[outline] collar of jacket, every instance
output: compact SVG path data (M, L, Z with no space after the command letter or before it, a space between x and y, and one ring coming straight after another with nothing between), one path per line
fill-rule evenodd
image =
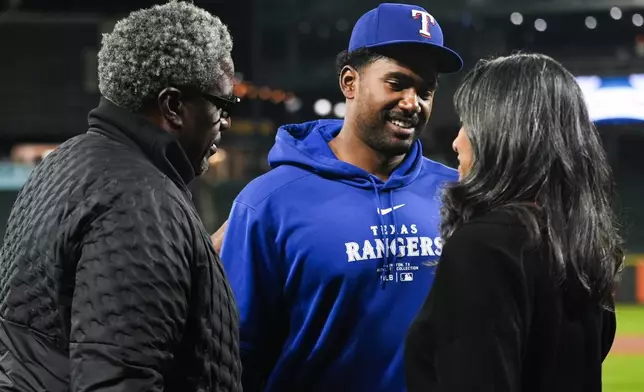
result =
M187 186L196 176L193 168L187 156L175 137L143 117L120 107L104 97L101 97L98 107L90 111L88 117L89 131L94 131L121 142L134 148L148 157L156 167L169 177L181 188L190 194Z

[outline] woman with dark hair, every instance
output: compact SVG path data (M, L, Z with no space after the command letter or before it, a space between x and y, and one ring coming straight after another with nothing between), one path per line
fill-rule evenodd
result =
M504 391L585 392L601 391L601 365L613 342L616 323L612 292L623 261L622 243L611 206L612 174L597 131L590 120L581 91L572 75L553 59L540 54L517 54L506 57L480 61L467 76L455 96L455 104L463 125L452 145L459 158L459 182L448 186L444 194L441 231L445 242L433 288L408 332L404 351L408 392Z

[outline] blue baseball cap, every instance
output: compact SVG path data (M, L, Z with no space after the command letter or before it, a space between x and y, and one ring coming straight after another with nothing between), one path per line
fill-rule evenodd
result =
M463 61L457 53L443 45L443 35L442 30L435 18L423 8L415 5L391 3L382 3L376 8L369 11L359 18L353 29L348 48L349 52L362 48L374 48L400 44L410 44L414 46L418 45L418 49L429 53L436 62L437 72L442 73L451 73L459 71L463 66Z

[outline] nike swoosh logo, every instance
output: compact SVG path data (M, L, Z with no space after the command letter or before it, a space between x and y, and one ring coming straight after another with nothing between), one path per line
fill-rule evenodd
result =
M406 205L404 204L399 204L401 205L397 205L392 208L388 208L380 210L381 209L377 209L378 213L384 216L390 213L394 210L396 210Z

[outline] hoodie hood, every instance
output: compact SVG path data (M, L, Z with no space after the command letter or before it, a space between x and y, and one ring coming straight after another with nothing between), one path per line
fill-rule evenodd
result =
M279 128L274 146L271 150L268 158L270 166L274 168L284 165L296 166L342 183L373 192L373 199L381 226L388 224L383 216L391 212L391 222L396 228L397 222L395 210L395 190L410 184L419 177L422 169L422 148L419 140L414 143L409 153L402 162L393 172L386 182L374 175L362 169L338 159L330 148L328 144L341 131L343 120L318 120L299 124L286 125ZM382 260L381 277L381 286L384 288L388 271L385 267L391 263L396 263L397 255L386 250L385 256ZM380 233L381 240L388 242L398 240L398 233L392 236Z
M337 159L328 144L341 131L343 120L318 120L299 124L284 125L278 129L275 143L268 156L270 166L274 168L284 165L296 166L355 187L364 188L377 188L383 191L402 187L411 183L418 177L422 169L422 147L419 140L414 143L408 155L394 171L386 182L362 169Z

